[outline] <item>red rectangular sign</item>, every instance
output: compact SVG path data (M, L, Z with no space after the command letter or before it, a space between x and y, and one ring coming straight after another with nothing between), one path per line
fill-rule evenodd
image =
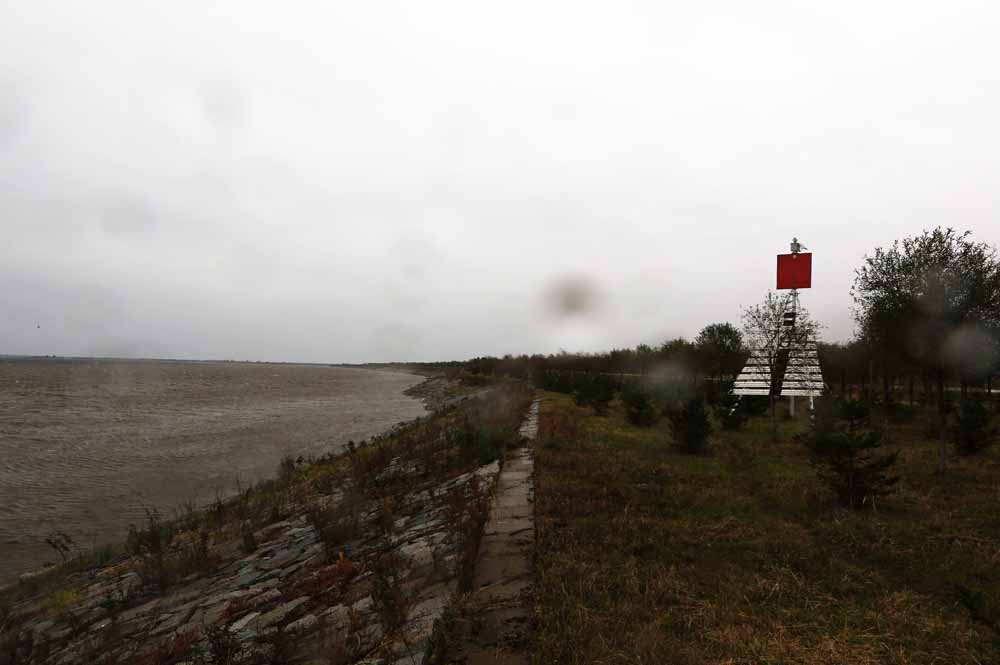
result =
M797 254L782 254L777 256L777 289L798 289L811 288L811 253L799 253Z

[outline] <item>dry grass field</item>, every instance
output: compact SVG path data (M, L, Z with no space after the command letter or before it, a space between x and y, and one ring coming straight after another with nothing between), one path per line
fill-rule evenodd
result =
M541 409L541 437L536 451L537 587L538 632L534 663L750 664L755 663L837 664L1000 663L1000 449L976 459L954 459L946 473L936 474L937 448L926 438L921 417L887 427L886 447L901 450L899 491L871 509L854 513L840 508L810 466L804 447L792 438L807 426L807 420L781 420L779 443L772 443L767 418L754 419L738 433L715 429L708 455L690 456L673 451L667 422L642 430L626 423L617 401L604 418L575 405L568 395L547 393Z

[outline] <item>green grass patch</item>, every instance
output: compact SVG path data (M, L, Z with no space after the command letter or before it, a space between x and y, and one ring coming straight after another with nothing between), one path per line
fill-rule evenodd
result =
M876 503L875 511L852 512L838 508L831 492L817 478L804 447L792 438L807 427L806 419L779 418L779 442L774 443L767 417L754 418L740 431L715 430L707 455L684 455L673 450L669 425L662 421L645 429L628 424L621 403L613 402L605 418L576 406L570 396L546 392L542 407L535 466L537 598L538 620L534 663L994 663L1000 650L1000 587L1000 461L997 450L975 460L955 460L946 474L935 473L937 442L926 439L920 423L887 423L886 447L901 451L899 492Z

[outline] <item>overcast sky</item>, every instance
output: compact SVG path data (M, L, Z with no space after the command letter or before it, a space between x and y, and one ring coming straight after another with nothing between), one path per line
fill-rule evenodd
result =
M149 356L346 362L463 358L483 354L593 350L689 336L711 321L738 321L740 310L773 287L775 256L797 235L814 253L814 288L802 296L832 341L852 335L849 291L855 266L875 247L939 224L972 230L977 240L1000 244L1000 7L994 2L757 2L430 2L67 1L9 0L0 4L0 353ZM558 292L571 287L585 292L583 312L560 310Z

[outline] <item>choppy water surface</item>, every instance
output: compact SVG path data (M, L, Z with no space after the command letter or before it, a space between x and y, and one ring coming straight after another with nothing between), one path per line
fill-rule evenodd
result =
M219 491L231 495L237 484L275 476L282 455L322 454L342 447L348 439L363 439L426 412L420 402L401 393L421 379L407 374L301 365L97 360L0 360L0 582L58 557L43 541L54 529L64 530L83 546L123 539L129 523L141 523L145 506L156 506L168 513L187 499L207 503Z

